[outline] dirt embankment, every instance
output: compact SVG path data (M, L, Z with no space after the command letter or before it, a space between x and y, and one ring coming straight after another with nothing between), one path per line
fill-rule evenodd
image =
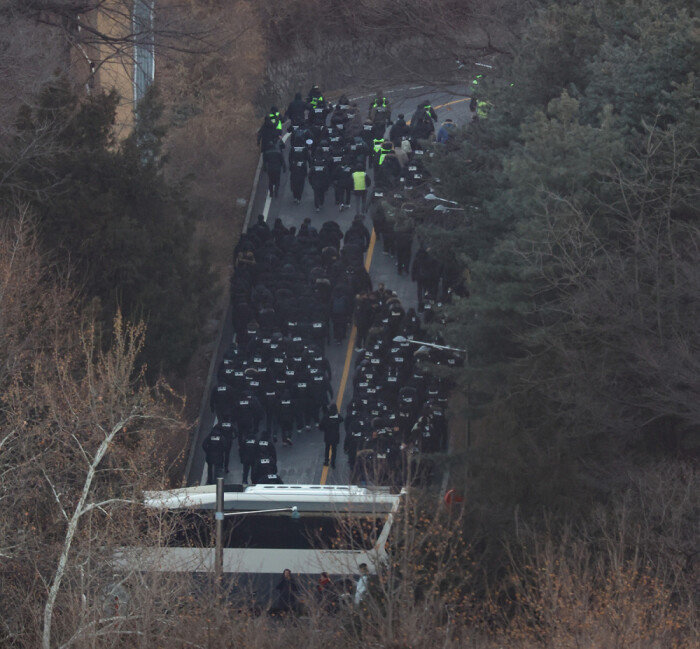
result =
M171 181L184 183L189 203L197 222L196 243L204 246L218 281L218 300L208 317L201 346L194 355L186 375L175 387L186 396L186 416L189 421L196 421L221 318L224 314L232 263L232 252L241 230L259 153L255 144L255 132L259 118L255 108L255 100L265 71L266 47L258 13L248 1L231 1L193 0L191 4L192 20L212 25L218 46L214 51L198 55L169 53L157 62L157 81L162 91L169 127L165 148L167 155L166 174ZM186 456L188 440L184 434L182 439L173 440L171 475L176 482L180 479Z

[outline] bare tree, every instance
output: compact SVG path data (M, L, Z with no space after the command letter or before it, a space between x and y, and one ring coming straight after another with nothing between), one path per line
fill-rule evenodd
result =
M426 2L393 0L361 0L356 3L292 2L280 7L262 6L271 34L270 59L267 91L270 97L286 97L301 84L318 83L334 89L372 87L384 88L408 81L442 86L446 91L452 83L463 82L475 69L474 62L498 54L509 56L522 19L533 11L538 3L493 0L485 2L430 0Z
M4 513L0 519L1 553L11 572L3 586L2 614L5 637L13 642L25 634L51 647L58 611L72 610L68 603L76 596L74 587L89 562L105 554L134 527L127 526L130 503L139 502L144 486L161 486L167 468L159 465L157 447L177 423L175 412L179 403L165 385L147 386L138 359L145 333L144 326L124 323L119 315L114 323L112 344L104 342L91 317L79 314L74 293L53 276L38 253L27 209L21 209L17 219L7 222L0 234L0 386L0 501ZM59 637L65 633L66 620L61 619ZM41 630L30 621L42 619ZM36 610L41 601L42 614L37 619Z

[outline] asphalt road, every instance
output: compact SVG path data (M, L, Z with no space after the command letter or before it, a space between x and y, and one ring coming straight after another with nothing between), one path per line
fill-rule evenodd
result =
M286 484L348 484L349 470L341 445L335 470L323 466L324 445L321 431L313 429L309 432L294 433L292 448L277 444L278 473ZM318 230L325 220L336 220L344 231L348 229L355 213L353 209L340 212L334 204L332 187L326 195L326 203L319 213L314 212L313 194L307 182L301 205L294 205L289 186L288 174L283 174L278 197L271 199L267 196L267 178L262 172L251 213L253 221L261 212L271 224L279 217L286 226L299 226L307 216ZM423 86L407 86L402 88L384 92L392 103L392 118L402 112L409 119L419 103L430 101L438 116L437 128L448 117L460 126L469 121L468 100L457 94L465 88L453 87L446 89ZM383 253L381 243L375 243L374 234L365 261L375 287L382 281L388 289L395 291L406 309L417 306L416 285L405 276L398 276L394 258ZM354 327L342 345L329 344L325 352L331 364L334 399L341 412L351 396L354 361ZM213 414L205 407L195 442L196 448L186 484L205 484L206 468L201 443L214 424ZM235 442L231 454L230 471L226 478L227 483L241 482L242 471ZM232 340L232 329L228 313L214 369L215 373L224 351ZM350 98L358 102L363 115L367 114L371 95ZM365 225L371 230L371 221L367 215ZM341 430L341 442L345 434Z

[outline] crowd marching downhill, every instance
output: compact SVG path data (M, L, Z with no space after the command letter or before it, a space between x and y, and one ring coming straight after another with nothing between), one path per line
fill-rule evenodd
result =
M229 472L232 443L237 439L243 484L283 483L277 469L277 445L291 446L306 436L322 435L325 443L324 464L335 470L343 427L343 448L348 460L351 484L400 484L429 479L433 467L430 456L446 449L448 383L426 372L428 363L460 364L460 355L415 343L428 340L441 342L439 335L429 335L425 328L433 316L432 306L466 290L459 280L452 281L442 263L415 241L412 224L393 217L390 210L371 209L375 237L385 253L395 256L398 274L407 273L416 282L418 308L404 308L396 294L382 284L374 286L364 261L372 236L364 221L373 196L416 186L428 175L421 158L433 141L446 142L455 127L448 119L434 136L437 116L431 104L420 104L408 122L401 113L392 122L390 101L379 92L364 120L357 105L343 96L333 105L325 100L318 86L312 87L305 101L298 92L283 114L273 105L257 135L271 199L278 196L282 174L288 170L293 202L300 204L308 181L317 213L324 206L329 190L339 212L354 207L356 214L345 233L335 220L327 220L317 229L308 217L295 224L275 220L271 227L261 214L241 237L234 251L235 270L231 283L232 318L235 336L220 365L209 403L217 421L204 443L208 484ZM352 334L355 346L352 396L343 414L337 409L331 384L331 365L325 355L326 345L343 343ZM376 193L368 194L373 182Z

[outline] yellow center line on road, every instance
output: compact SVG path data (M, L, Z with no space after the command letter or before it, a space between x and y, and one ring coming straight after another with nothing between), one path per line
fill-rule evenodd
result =
M342 375L336 398L336 405L340 413L351 364L354 347L357 335L357 327L353 324L350 334L347 347L344 366ZM376 241L376 234L374 229L372 229L371 237L365 259L365 269L369 273ZM321 485L325 485L328 477L329 468L326 464L323 468L320 483Z
M435 109L438 109L450 106L459 103L466 101L468 101L471 99L468 97L467 97L455 100L436 106L435 105Z
M468 97L455 100L433 107L435 110L451 106L455 104L470 100L471 98ZM411 120L407 120L406 124L409 125L411 124Z

